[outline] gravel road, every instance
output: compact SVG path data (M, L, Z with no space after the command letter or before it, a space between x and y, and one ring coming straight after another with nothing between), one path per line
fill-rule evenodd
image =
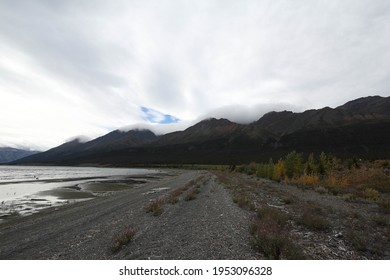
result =
M249 213L234 204L227 190L218 181L215 175L204 171L187 171L173 170L160 177L145 184L136 185L130 189L108 196L100 197L87 201L47 210L41 213L0 224L0 259L117 259L254 259L258 257L251 247L248 229ZM188 185L187 194L194 186L200 190L195 199L187 201L184 192L175 204L164 203L162 215L154 216L143 208L153 198L166 196L170 191ZM122 247L120 251L115 253L111 251L112 240L123 232L130 224L135 230L135 235L130 243Z

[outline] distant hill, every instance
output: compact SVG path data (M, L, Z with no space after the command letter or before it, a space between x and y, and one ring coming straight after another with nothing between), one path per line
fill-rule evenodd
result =
M6 163L14 161L22 158L28 156L38 153L40 152L36 151L32 151L20 149L13 148L7 147L0 147L0 163Z
M185 130L158 136L148 130L133 130L126 132L114 131L104 136L85 143L75 141L67 143L43 153L37 154L18 161L15 163L76 164L105 164L122 165L145 164L190 163L219 164L234 164L267 160L271 157L276 159L293 150L308 153L312 152L317 153L324 151L342 157L381 158L390 158L390 97L374 96L356 99L334 109L329 107L297 113L288 111L278 112L270 112L251 124L244 125L235 123L225 119L217 119L213 118L204 120Z
M15 162L20 163L33 163L56 164L64 164L84 162L86 158L90 163L98 163L103 162L106 156L114 152L119 150L143 146L155 141L157 137L154 133L148 130L133 130L126 132L115 130L103 136L84 143L77 139L68 142L42 153L36 154Z

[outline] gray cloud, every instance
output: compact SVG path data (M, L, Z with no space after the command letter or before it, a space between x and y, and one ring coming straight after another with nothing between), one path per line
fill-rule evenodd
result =
M385 0L311 1L307 0L231 1L184 1L174 0L152 1L24 1L23 5L14 0L0 2L0 95L2 99L0 106L0 125L4 130L0 138L0 143L24 142L49 148L74 135L86 135L93 137L113 129L144 122L139 106L145 106L181 119L181 127L205 116L225 117L242 122L249 122L256 119L267 110L289 109L300 110L329 106L333 107L355 98L370 95L389 96L390 32L390 2ZM33 131L27 127L38 127ZM161 131L167 131L167 125Z
M302 109L294 105L286 103L270 103L266 104L246 105L231 105L218 108L206 114L201 116L197 121L201 121L200 120L214 117L215 118L225 118L231 121L243 124L247 124L257 120L261 118L265 114L272 111L279 111L288 110L296 112L302 111Z

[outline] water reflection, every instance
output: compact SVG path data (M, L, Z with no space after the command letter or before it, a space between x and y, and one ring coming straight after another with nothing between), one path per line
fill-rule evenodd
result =
M50 207L91 199L97 196L107 195L118 191L122 191L144 182L152 175L160 172L155 170L143 169L116 168L66 167L40 167L0 166L0 221L16 217L22 215L30 215Z

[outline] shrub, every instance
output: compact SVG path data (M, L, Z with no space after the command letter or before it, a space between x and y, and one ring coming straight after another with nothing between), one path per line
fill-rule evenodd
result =
M355 250L360 251L366 251L367 249L367 242L363 237L356 233L352 231L350 231L347 233L347 237L355 249Z
M184 200L187 201L193 200L196 199L197 194L201 193L200 192L200 186L199 186L192 188L190 192L185 196Z
M294 202L295 199L296 201L296 197L292 195L284 195L281 199L283 203L288 204L290 204Z
M377 202L379 207L380 207L380 211L386 214L390 214L390 199L382 199Z
M327 191L324 187L320 186L321 187L318 187L314 190L320 194L326 194L327 192Z
M279 224L269 216L260 219L254 218L250 226L250 231L255 239L253 245L255 249L264 254L266 258L271 259L305 259L304 254L300 247L296 246L291 240L288 236L287 232L285 232Z
M341 188L338 186L334 185L330 185L328 186L327 187L328 191L334 195L336 196L341 192Z
M374 221L377 226L381 226L385 227L389 225L389 221L387 217L383 215L378 215L378 214L374 216L373 216L372 220Z
M378 191L372 188L366 188L364 192L364 194L365 198L369 199L376 200L378 199L380 195Z
M253 211L255 210L255 206L251 199L248 196L241 192L235 192L233 195L233 202L238 204L239 207L245 209Z
M167 198L167 202L173 204L177 204L175 203L179 202L179 200L177 196L170 194L169 194Z
M249 175L255 174L255 173L257 169L257 163L255 162L251 162L246 168L246 173Z
M178 202L179 201L178 196L179 196L183 193L185 189L183 188L180 188L173 190L168 194L167 199L166 199L168 203L174 204Z
M296 183L299 185L306 186L318 186L320 185L320 181L319 177L315 174L308 174L304 173L304 174L296 179L295 182Z
M128 244L133 238L135 234L135 229L132 227L134 226L127 226L124 232L115 238L113 240L111 246L111 250L113 253L117 253L123 246Z
M272 218L272 220L276 222L279 226L284 226L286 225L288 220L289 220L289 216L285 213L275 208L267 206L263 206L263 207L256 209L256 213L258 218L263 219L267 219Z
M190 201L196 199L196 194L193 192L191 192L187 194L184 199L186 201Z
M286 156L285 161L285 171L288 178L292 178L294 177L301 176L303 173L304 168L303 163L303 155L300 153L295 152L297 151L293 151Z
M279 181L283 180L282 179L285 175L285 168L284 161L280 159L274 167L272 176L272 180Z
M329 174L325 179L324 181L325 185L329 186L342 187L347 187L349 184L348 179L339 175L340 176L336 176L333 174Z
M317 209L312 207L306 207L299 222L303 225L309 228L316 230L325 230L329 228L329 222L321 215L320 214L320 210Z
M162 207L163 203L163 199L161 198L158 198L150 200L150 202L145 206L145 210L148 214L150 211L153 215L154 216L158 216L162 214L163 213L163 209Z
M259 164L257 168L256 175L259 177L270 179L274 178L273 177L275 166L275 165L272 159L271 158L267 164Z

